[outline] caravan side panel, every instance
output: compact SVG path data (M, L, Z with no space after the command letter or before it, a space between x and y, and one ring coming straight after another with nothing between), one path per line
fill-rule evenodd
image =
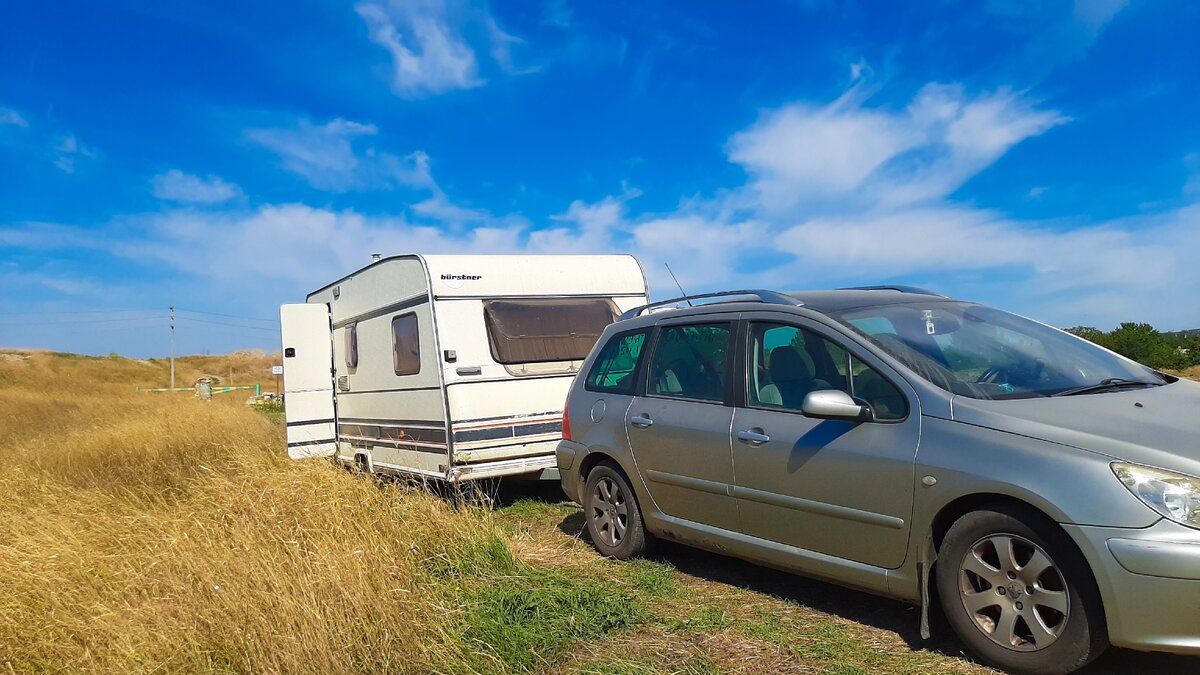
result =
M431 475L445 475L449 463L444 399L439 371L440 361L425 270L417 257L389 259L371 266L309 297L310 302L329 302L332 312L334 364L339 416L339 457L351 461L356 454L365 454L375 469L402 470ZM408 345L413 335L417 336L415 367L410 351L397 356L397 344Z
M446 386L452 431L454 464L458 466L497 461L552 455L561 436L562 409L575 373L582 361L569 363L565 372L539 373L532 368L529 375L517 375L493 358L484 319L483 300L469 298L437 299L435 306L445 349L455 351L457 362L442 364ZM619 313L645 303L645 295L606 295L597 292L596 296L610 298Z

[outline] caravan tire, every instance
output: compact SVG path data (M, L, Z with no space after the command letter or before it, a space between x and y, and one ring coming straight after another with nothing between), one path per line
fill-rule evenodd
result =
M648 538L636 496L622 471L612 463L604 462L594 467L588 475L584 495L583 502L587 531L594 545L603 556L624 560L640 555L645 552Z

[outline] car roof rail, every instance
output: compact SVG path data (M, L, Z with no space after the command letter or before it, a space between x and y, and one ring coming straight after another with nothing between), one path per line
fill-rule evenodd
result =
M685 302L690 304L692 300L738 296L750 296L756 299L755 301L770 304L794 306L803 306L802 302L795 298L776 291L764 290L735 290L683 296L651 303L633 308L622 313L618 320L623 320L636 317L648 310L659 307ZM732 302L736 300L725 300L725 302Z
M860 290L864 291L881 290L888 290L902 293L919 294L941 297L948 297L943 294L919 287L908 285L873 285L871 286L864 286L840 288L836 290Z

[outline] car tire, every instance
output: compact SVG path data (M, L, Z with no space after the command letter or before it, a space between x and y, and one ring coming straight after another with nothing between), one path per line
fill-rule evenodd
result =
M1058 675L1075 671L1095 659L1108 646L1107 629L1097 586L1086 560L1057 524L1031 508L1002 505L966 513L951 526L939 549L935 574L938 593L947 621L972 654L985 663L1009 672L1033 675Z
M584 490L583 503L588 534L597 550L604 556L624 560L643 554L647 549L648 537L636 496L622 471L614 464L604 462L597 465L589 472Z

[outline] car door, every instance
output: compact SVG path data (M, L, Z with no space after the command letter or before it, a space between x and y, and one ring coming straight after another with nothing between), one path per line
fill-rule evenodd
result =
M915 394L892 370L857 346L847 350L845 338L813 321L764 313L746 316L747 325L741 346L744 382L732 424L736 493L743 531L754 536L876 566L894 568L902 565L907 547L913 498L914 464L921 420ZM813 419L801 414L801 404L808 391L839 388L871 406L877 419L867 422Z
M730 385L733 375L733 337L736 314L663 321L657 328L642 395L634 399L626 414L626 427L636 465L658 510L667 515L730 530L737 528L736 504L733 495L733 471L729 431L733 413Z

